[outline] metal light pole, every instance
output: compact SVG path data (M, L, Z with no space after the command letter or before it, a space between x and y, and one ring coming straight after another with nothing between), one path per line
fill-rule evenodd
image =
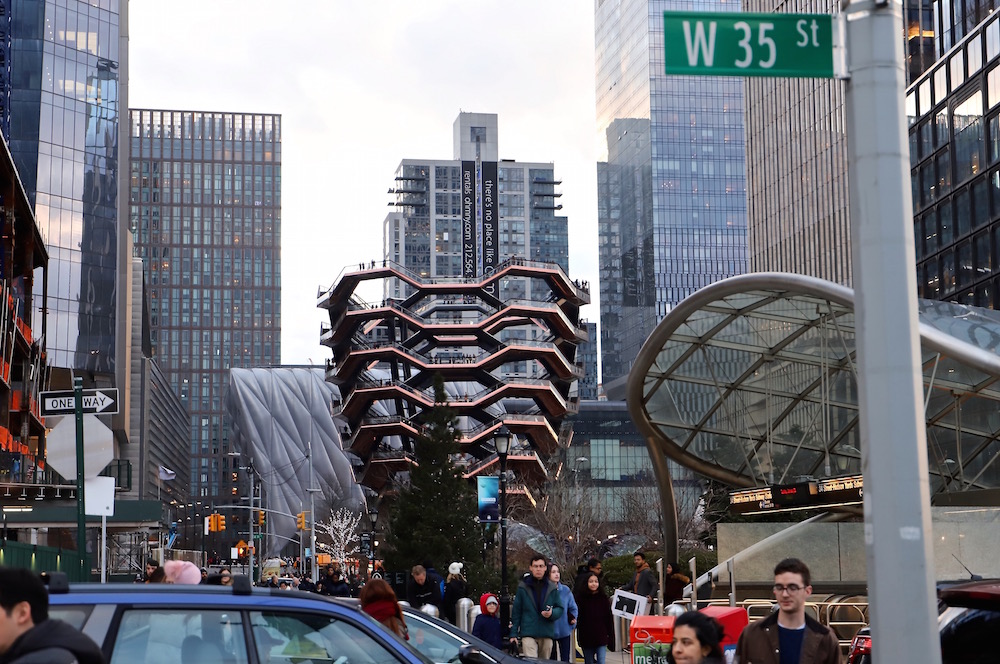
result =
M378 517L378 512L376 509L372 509L368 514L371 524L371 533L369 547L371 566L371 573L373 573L375 569L375 547L376 525Z
M506 496L507 492L506 473L507 457L510 449L511 435L506 426L501 426L494 435L494 442L500 463L499 491L500 495L501 568L501 574L500 617L502 638L506 641L508 637L510 621L510 597L508 583L507 544L507 527Z
M315 504L314 493L320 490L314 487L314 470L311 439L308 444L309 468L309 472L310 476L309 481L310 513L311 524L310 533L310 553L309 557L310 569L310 578L313 584L318 583L318 571L316 563L317 559L316 546L316 527ZM310 426L312 426L312 420L310 420Z
M589 462L589 458L585 456L581 456L575 459L573 471L574 473L574 489L576 506L575 525L576 546L580 548L580 532L581 510L582 497L579 486L579 474L581 471L581 465L585 464Z

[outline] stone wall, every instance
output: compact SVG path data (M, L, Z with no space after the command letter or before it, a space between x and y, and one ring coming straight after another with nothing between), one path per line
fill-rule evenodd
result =
M718 524L719 559L720 563L740 552L745 552L736 559L735 574L739 582L770 582L775 562L785 557L799 557L809 565L814 581L823 582L865 582L866 565L862 523L825 523L804 525L781 536L763 541L797 524L785 523ZM1000 556L995 555L1000 548L1000 508L987 507L933 508L933 543L935 578L945 580L969 578L959 560L973 572L984 577L1000 577ZM719 574L720 581L728 583L728 575L724 567Z

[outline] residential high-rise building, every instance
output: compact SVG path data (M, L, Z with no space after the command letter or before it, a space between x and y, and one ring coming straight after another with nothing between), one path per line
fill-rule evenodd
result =
M553 164L520 162L499 158L498 122L496 113L460 113L454 124L454 151L452 160L427 160L403 159L396 172L394 185L389 189L395 209L384 221L384 258L404 267L423 279L463 276L491 275L499 263L510 257L557 264L568 272L568 218L557 214L561 208ZM531 281L517 277L498 286L510 297L530 297ZM410 292L400 279L388 279L386 283L386 297L400 298Z
M229 457L228 426L224 421L224 395L230 381L229 369L273 365L280 362L281 119L278 115L131 109L130 222L134 234L135 254L146 263L152 354L190 414L191 494L197 500L231 501L237 486L236 459Z
M598 203L602 380L610 398L624 398L624 381L644 340L670 308L694 291L717 280L745 272L747 259L742 82L735 78L665 76L663 56L663 11L695 8L692 3L669 0L595 0L597 123L605 151L598 163ZM714 1L697 4L697 10L739 11L739 2Z

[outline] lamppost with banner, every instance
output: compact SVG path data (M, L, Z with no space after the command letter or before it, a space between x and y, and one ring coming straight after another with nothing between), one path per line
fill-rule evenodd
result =
M506 499L507 492L506 473L507 458L510 449L511 433L505 426L501 426L494 435L494 445L500 461L500 475L499 479L500 505L501 561L501 575L500 616L502 638L506 641L509 630L510 620L510 597L508 583L507 544L507 522Z
M378 510L373 508L367 513L371 523L371 532L370 536L369 549L371 568L370 574L374 572L376 555L375 549L376 543L376 527L378 516Z

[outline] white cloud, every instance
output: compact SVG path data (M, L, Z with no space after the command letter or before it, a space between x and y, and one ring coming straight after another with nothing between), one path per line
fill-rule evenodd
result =
M595 304L584 314L596 321L597 253L593 17L590 3L561 0L426 1L420 2L329 0L241 1L170 0L132 0L130 7L130 107L278 113L282 114L282 361L288 363L320 362L330 354L318 344L322 312L314 307L317 286L329 286L346 267L381 256L382 229L394 170L403 158L451 159L453 122L460 110L498 113L501 157L554 163L571 229L570 254L572 276L594 283Z

